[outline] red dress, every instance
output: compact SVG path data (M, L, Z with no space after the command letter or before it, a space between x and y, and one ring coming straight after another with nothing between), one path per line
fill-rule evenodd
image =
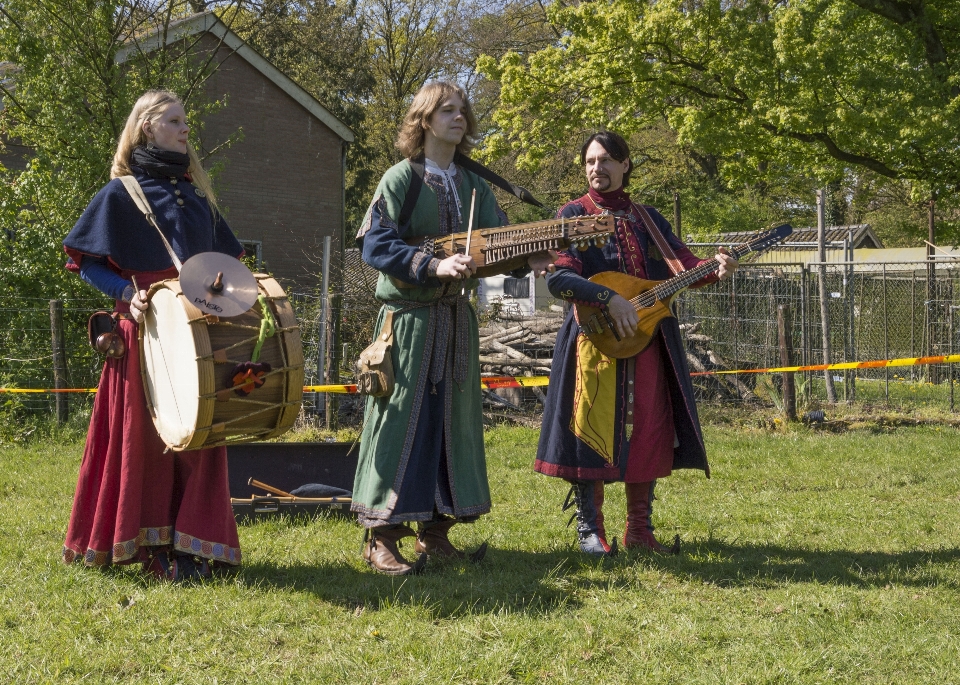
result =
M241 562L238 533L230 501L225 446L189 452L164 452L165 446L159 437L148 412L141 376L136 322L122 319L118 327L128 350L122 359L107 358L99 383L62 556L66 563L82 558L87 565L98 566L146 561L151 551L170 550L236 566ZM138 285L145 289L154 281L177 276L173 269L166 272L136 273ZM115 310L126 313L130 306L119 301ZM128 280L132 272L121 272Z

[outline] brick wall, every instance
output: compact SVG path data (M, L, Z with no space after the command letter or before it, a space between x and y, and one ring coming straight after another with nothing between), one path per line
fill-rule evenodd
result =
M206 83L206 97L219 99L227 95L227 106L206 118L201 125L201 145L206 151L214 148L242 128L242 140L205 161L206 167L220 160L225 166L215 180L219 204L236 235L242 240L262 241L262 255L266 269L283 281L286 288L304 289L319 283L323 236L331 235L334 255L338 252L343 220L342 195L341 139L312 114L246 61L222 46L217 59L223 63ZM198 46L210 50L216 48L216 39L207 34Z

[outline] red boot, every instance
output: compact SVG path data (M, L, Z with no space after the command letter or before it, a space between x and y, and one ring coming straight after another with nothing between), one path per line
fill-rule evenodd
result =
M603 507L605 491L605 482L599 480L595 482L594 495L594 499L596 510L596 522L597 532L601 540L607 540L605 531Z
M653 534L653 527L651 521L653 490L656 481L641 483L625 483L627 506L626 530L623 541L625 547L649 549L662 554L678 554L680 547L680 538L676 536L672 546L667 547L658 542Z

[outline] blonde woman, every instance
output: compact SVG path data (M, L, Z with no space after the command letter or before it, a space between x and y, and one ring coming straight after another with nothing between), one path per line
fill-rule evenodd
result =
M157 231L148 224L118 177L132 174L137 179L165 235L181 262L200 252L217 251L240 257L242 248L218 211L210 182L188 140L189 129L184 108L176 95L168 91L147 91L134 105L120 138L109 183L97 193L63 243L69 258L66 267L116 301L114 314L125 351L121 358L108 357L99 383L63 553L65 563L81 560L89 566L142 563L144 571L166 580L209 577L215 567L228 568L240 564L239 540L229 498L225 447L183 453L166 452L148 413L140 373L137 326L148 306L145 289L155 281L178 276Z
M397 387L389 397L368 398L352 507L368 534L362 557L374 570L396 576L418 571L427 556L463 558L464 554L451 543L447 534L456 523L472 521L491 509L483 444L477 319L468 297L478 283L472 276L477 267L472 258L458 254L442 260L404 242L405 238L467 231L472 193L476 191L475 229L502 225L506 220L485 180L454 163L456 152L466 155L472 148L476 122L465 92L454 84L436 82L425 85L416 95L406 115L396 145L408 159L389 169L381 180L357 239L365 261L381 272L375 295L384 303L376 327L378 336L387 312L392 310L392 359ZM417 536L414 548L421 557L413 564L401 555L396 544L402 537ZM530 266L542 272L556 255L531 256ZM484 555L485 545L472 555L475 561ZM418 522L418 533L406 524Z

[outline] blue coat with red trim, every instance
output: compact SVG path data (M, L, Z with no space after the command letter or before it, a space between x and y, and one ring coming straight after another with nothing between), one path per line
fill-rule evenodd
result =
M558 333L549 388L547 394L535 467L538 472L571 480L623 480L627 465L630 444L626 434L627 360L617 360L617 390L614 441L614 459L612 464L575 435L570 427L573 410L576 379L578 326L571 310ZM678 322L672 317L664 320L658 330L668 359L670 393L676 434L679 444L675 447L673 468L702 469L709 477L709 467ZM558 270L547 278L547 285L554 296L572 302L594 306L605 306L613 292L586 279L605 271L623 271L619 240L611 239L602 248L591 247L582 252L574 250L561 254L556 264ZM617 219L621 229L633 231L640 245L648 280L665 280L672 276L667 264L656 252L651 256L648 234L642 224L627 219ZM652 207L646 207L661 232L682 262L691 253L674 234L668 221ZM581 198L564 206L557 214L568 218L587 215L592 203Z

